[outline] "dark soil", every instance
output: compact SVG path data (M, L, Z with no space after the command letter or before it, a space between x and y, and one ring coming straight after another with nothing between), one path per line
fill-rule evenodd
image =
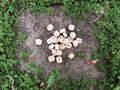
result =
M92 24L89 23L89 21L95 19L95 17L91 14L89 18L89 20L81 22L80 24L77 24L75 19L72 18L66 14L61 11L60 9L56 8L55 9L55 14L52 16L50 16L44 13L39 13L39 15L35 16L30 13L31 12L25 11L21 11L21 14L18 19L19 21L17 34L21 33L22 32L28 35L25 43L21 44L19 42L18 47L18 51L17 49L16 54L19 60L20 60L20 53L19 51L23 49L27 49L30 53L30 57L33 58L35 58L36 65L42 66L45 71L44 75L42 76L44 77L48 76L50 72L56 69L60 70L61 72L61 78L67 78L71 79L74 78L79 79L83 77L87 77L90 79L97 78L101 77L104 73L99 72L95 66L96 65L89 65L85 64L85 60L90 60L92 59L93 51L93 47L97 45L97 42L93 34L92 29ZM52 54L51 53L47 48L48 48L46 41L52 34L53 30L52 32L47 31L46 26L49 24L53 24L55 28L54 31L63 28L68 28L66 27L70 24L74 24L76 27L77 38L78 37L79 37L83 39L83 43L76 48L68 49L67 48L64 52L63 50L63 60L64 60L62 64L57 64L56 62L52 63L49 63L47 57ZM78 57L76 54L76 56L73 60L69 60L67 56L69 53L70 52L77 54L78 51L80 51L84 52L85 57ZM23 71L25 71L29 73L31 72L27 65L29 65L31 61L27 61L25 64L21 65L19 65L19 68ZM39 38L43 40L43 44L40 46L36 46L34 42L36 38Z

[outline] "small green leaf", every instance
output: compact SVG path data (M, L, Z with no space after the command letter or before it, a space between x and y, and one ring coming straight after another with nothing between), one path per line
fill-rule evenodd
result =
M19 60L21 61L19 61L21 65L22 65L26 62L22 59Z

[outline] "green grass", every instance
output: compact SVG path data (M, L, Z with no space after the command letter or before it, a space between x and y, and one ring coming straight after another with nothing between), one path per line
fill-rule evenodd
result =
M44 71L42 67L36 65L34 61L33 61L29 64L28 68L29 66L29 68L32 73L32 74L37 75L41 73L44 73Z
M54 13L54 9L52 7L53 4L58 3L63 3L62 8L63 12L67 13L71 16L78 19L80 21L79 22L83 20L88 18L89 14L90 11L93 10L95 15L100 18L96 23L93 30L95 35L99 42L100 46L100 47L95 50L95 56L96 58L100 58L101 60L105 60L106 64L106 70L108 74L100 80L96 80L95 83L97 84L97 88L100 90L119 90L120 86L120 69L119 71L120 65L120 43L119 45L120 39L120 5L119 0L1 0L0 3L0 90L10 90L12 87L11 82L9 78L6 78L7 75L11 76L14 80L15 81L13 85L15 90L43 90L38 85L40 82L41 78L32 74L25 73L18 70L14 67L18 64L18 60L16 60L15 52L16 48L16 45L15 40L17 36L15 35L14 30L16 30L16 25L18 24L17 19L20 13L19 12L22 8L27 9L27 10L36 14L40 12L46 12L51 15L55 14ZM71 80L73 81L67 80L62 80L57 84L55 89L58 88L62 88L62 90L79 90L77 89L84 90L90 90L89 83L90 85L89 81L79 81ZM45 87L49 90L49 88L55 88L51 86L55 83L55 79L57 79L57 77L58 73L52 73L54 74L50 74L49 78L47 80L47 87ZM26 35L21 34L19 37L21 43L25 41ZM104 9L104 15L100 17L100 11Z
M57 90L93 90L92 85L96 84L95 83L95 80L94 80L90 82L87 78L84 78L80 80L69 80L65 79L60 81L58 85L58 87L59 89Z
M26 50L20 50L20 56L22 59L26 59L29 58L29 52Z
M85 58L86 56L84 52L83 51L79 51L78 53L77 51L77 56L81 58Z
M57 70L55 70L51 72L49 77L48 78L46 82L47 83L46 90L49 90L50 87L53 86L53 85L57 79L60 75L60 72Z
M21 43L25 42L25 41L27 37L27 35L23 33L20 33L17 38L19 39L17 40Z

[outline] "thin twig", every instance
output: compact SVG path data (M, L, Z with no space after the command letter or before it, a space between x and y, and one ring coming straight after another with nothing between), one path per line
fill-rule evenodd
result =
M14 80L12 76L8 75L4 76L10 79L11 79L12 83L11 81L11 89L14 90L15 90L14 87Z
M90 23L96 22L96 21L100 19L98 18L95 19L89 22Z

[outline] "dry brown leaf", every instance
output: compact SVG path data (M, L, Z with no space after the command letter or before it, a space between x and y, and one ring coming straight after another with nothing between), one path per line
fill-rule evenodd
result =
M92 60L92 62L91 60L92 64L98 64L96 63L100 60Z
M92 61L90 60L86 61L85 63L89 65L92 64Z
M40 83L40 87L44 87L45 85L45 83L43 81Z
M96 63L100 60L89 60L85 62L85 63L89 65L94 64L98 64Z
M34 61L35 59L35 57L30 57L29 59L30 61Z

